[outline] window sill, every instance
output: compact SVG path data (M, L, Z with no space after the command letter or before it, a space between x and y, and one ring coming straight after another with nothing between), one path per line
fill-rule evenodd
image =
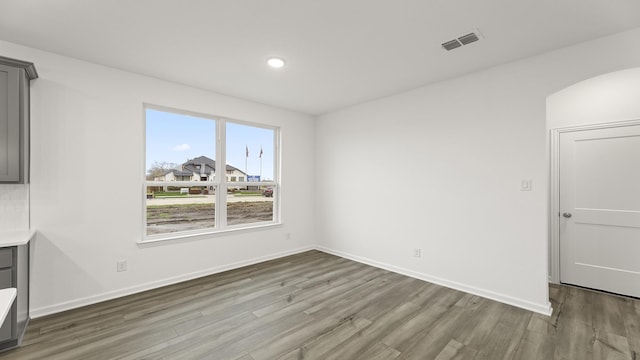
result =
M264 223L233 228L233 227L222 230L214 230L210 231L184 234L179 234L173 233L160 236L138 240L137 244L142 247L166 244L178 242L197 240L221 236L232 235L232 234L265 230L282 226L282 222L278 223Z

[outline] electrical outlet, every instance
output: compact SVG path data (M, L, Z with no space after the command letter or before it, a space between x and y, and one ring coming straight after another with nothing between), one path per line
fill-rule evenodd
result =
M117 264L117 272L122 272L127 271L127 261L125 260L123 261L118 261Z
M520 187L520 191L532 191L532 180L530 179L522 179L521 182Z
M286 240L290 240L292 235L290 235L292 234L288 232L287 234L286 232Z
M414 257L419 258L421 257L421 249L419 248L415 248L414 251Z

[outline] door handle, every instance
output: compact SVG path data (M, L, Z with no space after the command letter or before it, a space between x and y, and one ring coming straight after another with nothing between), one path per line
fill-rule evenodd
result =
M563 217L567 218L571 218L572 216L572 214L568 212L565 212L561 215L563 215Z

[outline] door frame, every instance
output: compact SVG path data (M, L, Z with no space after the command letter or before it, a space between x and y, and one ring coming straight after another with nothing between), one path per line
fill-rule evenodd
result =
M640 125L640 119L633 120L567 127L551 129L549 134L550 150L549 203L550 201L549 222L549 258L550 266L549 281L552 283L560 283L561 276L560 271L560 189L560 134L565 133L590 130L613 128Z

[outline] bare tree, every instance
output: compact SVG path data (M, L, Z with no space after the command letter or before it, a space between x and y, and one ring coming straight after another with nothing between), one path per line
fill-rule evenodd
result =
M157 177L164 175L167 171L172 170L179 170L181 165L164 161L163 161L161 162L153 162L151 168L147 170L147 177L146 175L147 180L152 180Z

